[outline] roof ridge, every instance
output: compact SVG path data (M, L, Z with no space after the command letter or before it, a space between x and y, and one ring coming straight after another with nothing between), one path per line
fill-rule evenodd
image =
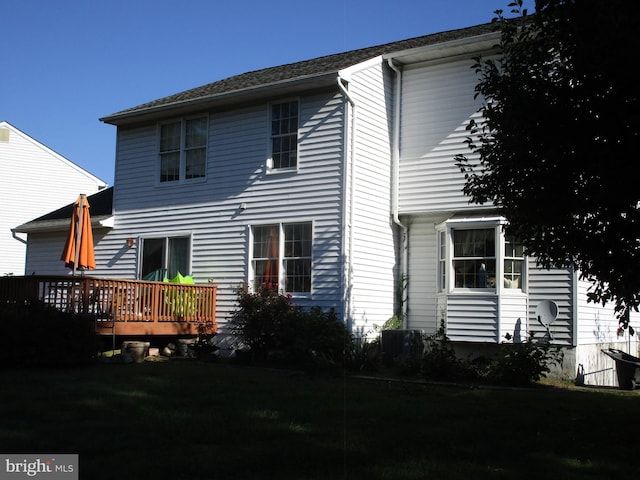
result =
M338 71L376 56L427 45L440 43L486 33L496 28L496 22L491 22L457 29L453 29L341 52L244 72L201 85L123 110L102 118L101 121L111 122L121 116L128 116L152 109L208 98L221 94L269 85L284 81L313 76L317 76L331 72Z

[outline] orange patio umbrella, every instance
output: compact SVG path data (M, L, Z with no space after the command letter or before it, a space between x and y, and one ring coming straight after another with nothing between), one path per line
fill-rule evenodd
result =
M96 267L94 249L93 236L89 211L89 203L85 194L81 194L74 205L68 235L61 259L68 268L72 268L74 276L77 269L93 269Z

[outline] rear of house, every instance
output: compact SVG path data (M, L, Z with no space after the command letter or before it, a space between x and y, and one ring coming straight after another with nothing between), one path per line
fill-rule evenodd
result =
M479 100L474 99L475 76L472 57L492 53L498 38L491 25L480 25L239 75L105 117L103 121L118 126L112 217L104 218L94 234L98 276L148 278L158 275L191 274L198 283L216 283L220 332L234 308L237 286L276 283L300 305L333 308L356 335L370 335L393 314L402 315L405 328L432 335L441 325L463 353L481 353L505 341L508 333L516 341L547 336L567 349L562 374L570 378L582 364L588 382L614 385L615 377L610 360L599 352L602 347L627 345L627 338L616 337L617 321L611 308L586 303L586 286L574 271L538 269L535 259L526 258L517 239L505 237L502 228L505 221L495 209L471 205L462 192L464 179L454 162L455 154L468 152L465 142L468 121L478 116ZM61 250L64 239L31 228L28 268L41 274L46 250ZM547 300L558 306L557 318L548 326L537 321L537 310Z

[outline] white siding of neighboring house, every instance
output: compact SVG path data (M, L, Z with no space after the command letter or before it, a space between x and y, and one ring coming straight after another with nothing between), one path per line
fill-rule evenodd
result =
M115 227L96 247L96 254L105 259L95 274L136 277L139 241L133 248L126 248L126 238L152 235L190 234L192 239L191 273L197 283L215 282L218 286L218 323L224 323L235 307L236 288L248 279L249 226L282 222L312 221L314 233L313 258L313 294L311 299L294 299L294 303L310 306L335 307L341 316L342 300L340 295L342 258L341 252L343 129L344 106L341 95L328 93L301 98L298 172L267 174L265 167L269 138L268 107L266 103L235 110L209 113L208 163L206 180L175 186L160 186L156 183L157 169L156 125L119 130L118 135L115 201ZM239 208L245 202L246 210Z
M72 202L76 200L80 193L92 194L107 185L102 181L6 122L0 122L0 162L3 168L3 174L0 178L0 191L2 195L2 205L0 212L0 275L11 273L18 275L31 273L29 269L25 270L26 245L12 237L11 229ZM26 240L26 234L17 234L22 238ZM61 255L63 245L57 255Z
M349 75L349 92L355 103L355 147L352 152L354 156L350 173L355 176L354 184L352 262L352 306L353 329L356 334L369 334L377 327L381 327L394 313L394 275L396 271L396 244L391 219L391 173L390 128L392 121L392 80L387 69L378 61L373 65Z

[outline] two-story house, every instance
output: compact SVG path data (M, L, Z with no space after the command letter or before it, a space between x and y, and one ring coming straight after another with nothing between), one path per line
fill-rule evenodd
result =
M142 278L160 268L192 275L197 282L218 284L218 321L223 324L235 305L237 286L275 282L300 305L334 308L353 332L364 336L396 313L404 314L406 328L433 334L442 322L450 339L473 350L503 342L507 333L523 340L530 330L539 335L550 333L553 341L566 347L565 373L573 375L579 363L589 372L612 367L598 349L616 343L617 322L611 308L586 303L586 285L573 270L540 270L533 259L525 258L518 240L505 237L500 226L506 221L494 209L472 205L461 191L464 179L455 164L454 155L467 152L465 126L477 113L481 101L473 97L477 78L472 66L474 56L492 54L500 36L491 24L485 24L245 73L109 115L101 120L118 128L112 227L99 229L96 237L97 275ZM536 310L545 299L558 306L558 316L548 329L537 321ZM33 249L60 249L64 239L39 243L35 232ZM26 268L41 273L37 260ZM602 374L597 381L616 384Z

